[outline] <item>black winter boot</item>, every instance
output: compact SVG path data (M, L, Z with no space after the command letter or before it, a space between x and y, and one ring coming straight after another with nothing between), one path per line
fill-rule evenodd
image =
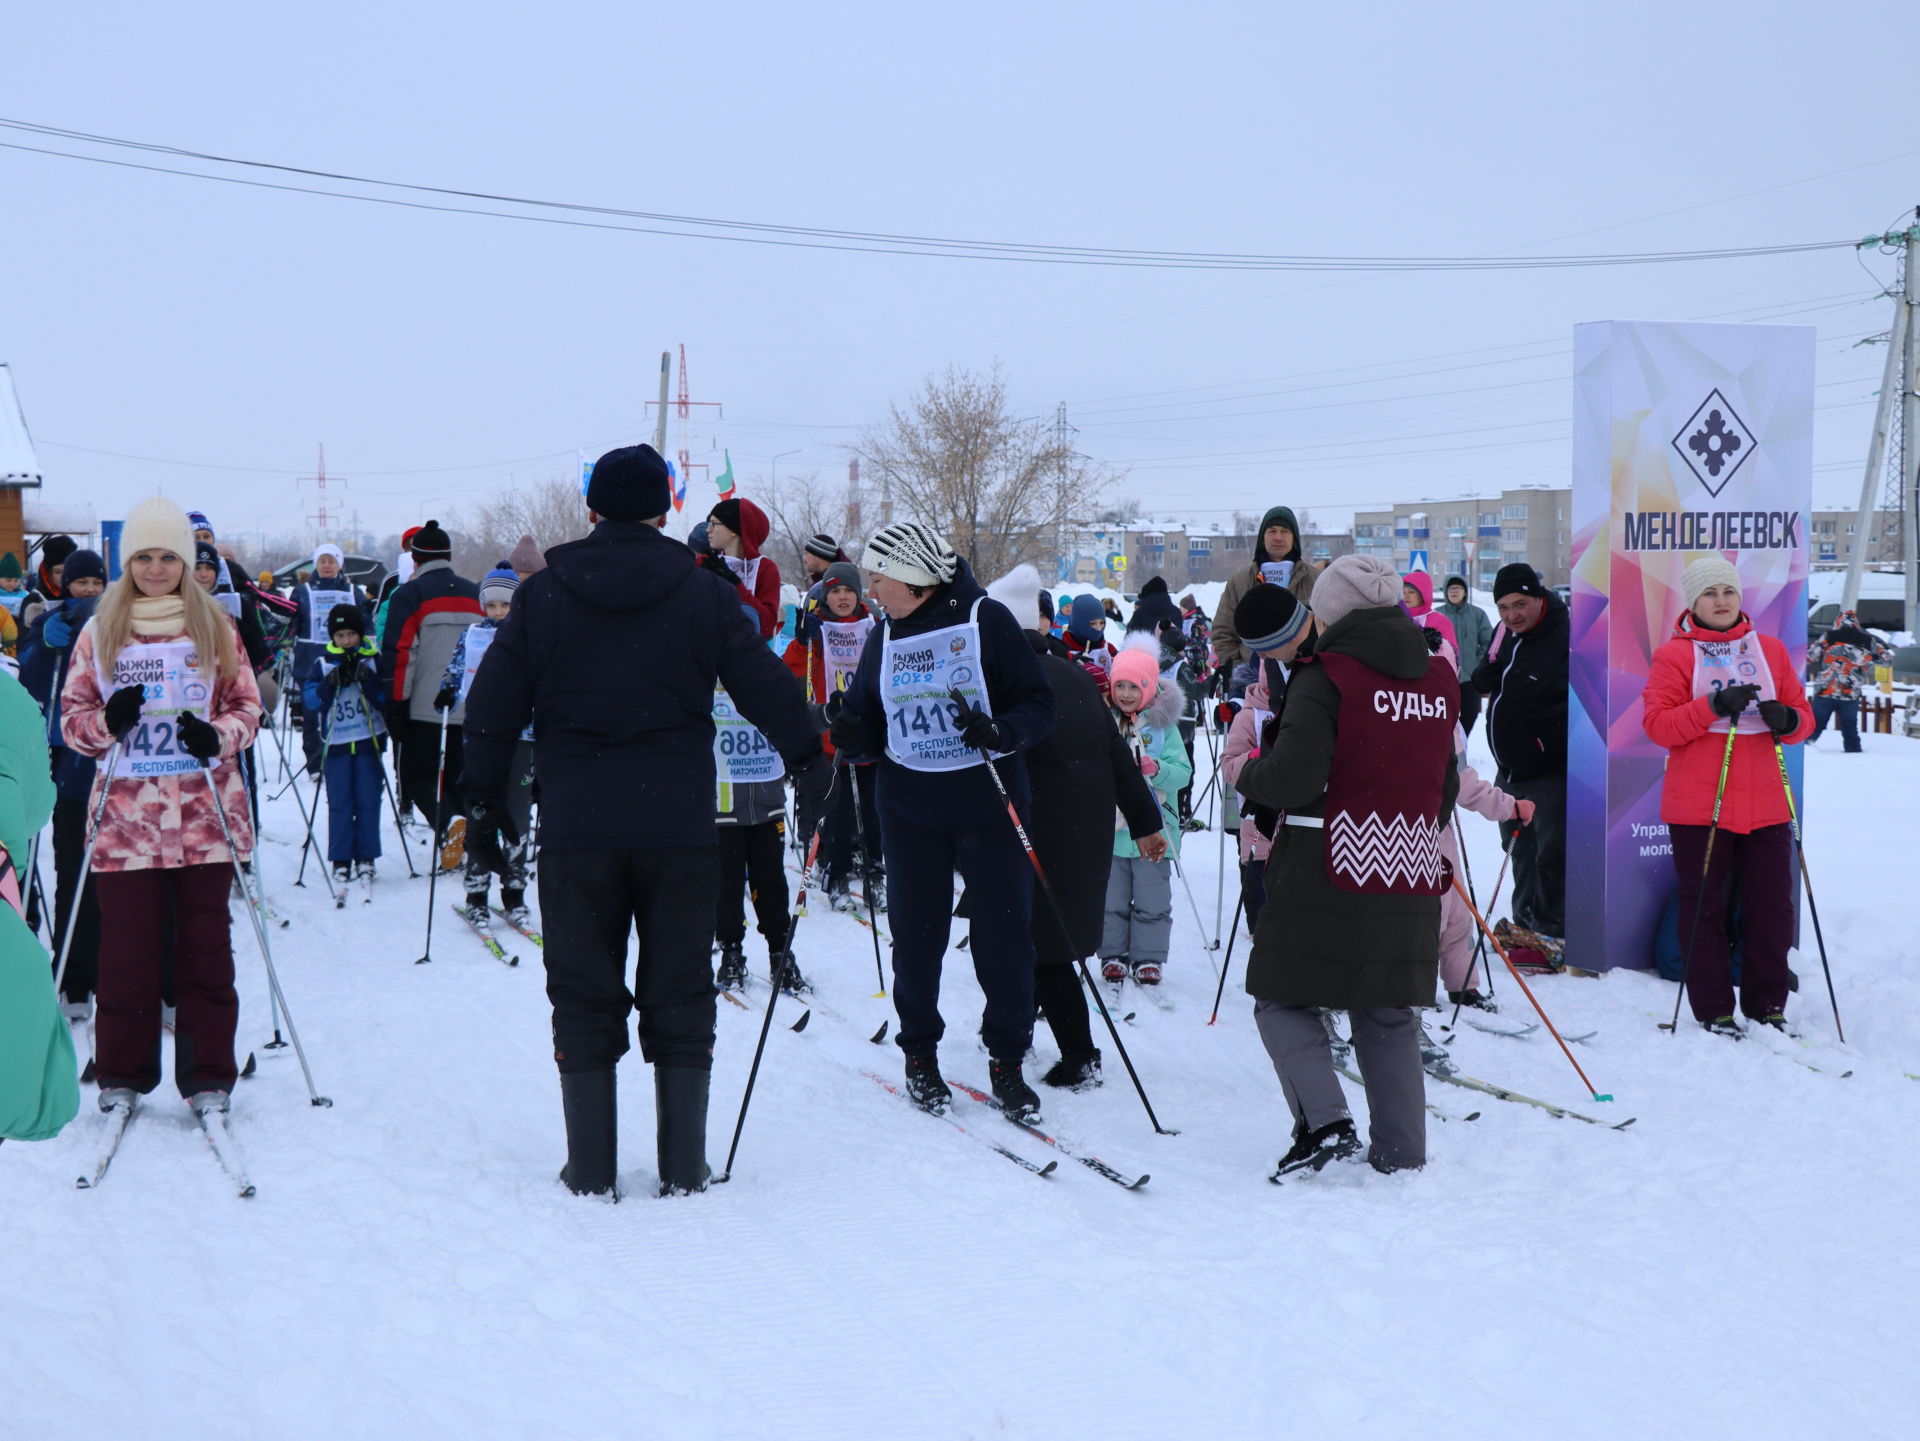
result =
M784 948L770 949L769 960L770 978L776 988L796 997L814 989L800 972L792 950Z
M1078 1091L1089 1090L1102 1084L1101 1055L1098 1049L1090 1049L1084 1052L1064 1052L1058 1062L1042 1075L1042 1082L1052 1087Z
M1320 1171L1333 1161L1349 1158L1359 1152L1360 1142L1351 1120L1342 1118L1309 1132L1302 1132L1297 1126L1294 1133L1294 1145L1280 1161L1269 1179L1278 1185L1290 1174L1307 1170Z
M706 1190L711 1172L705 1158L706 1128L711 1072L691 1067L655 1066L657 1150L660 1196L693 1194Z
M575 1195L602 1195L617 1200L616 1181L617 1159L617 1115L615 1071L610 1067L598 1070L560 1073L569 1159L559 1178Z
M905 1083L908 1096L916 1105L935 1114L943 1114L951 1107L952 1092L940 1074L937 1054L929 1053L924 1055L907 1055L905 1059Z
M995 1099L1006 1114L1013 1120L1031 1123L1040 1119L1040 1101L1037 1095L1025 1081L1022 1072L1021 1058L989 1058L990 1088Z
M737 942L723 944L717 979L718 987L724 991L739 991L745 988L747 977L747 962L743 945Z

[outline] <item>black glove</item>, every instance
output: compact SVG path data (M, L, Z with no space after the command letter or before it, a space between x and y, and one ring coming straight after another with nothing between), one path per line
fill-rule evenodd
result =
M195 759L204 762L216 759L221 752L221 738L218 731L209 723L190 712L184 712L177 718L176 731L179 747Z
M957 688L948 694L958 708L955 720L960 728L962 741L969 748L981 751L1007 752L1014 749L1009 733L986 712L971 707Z
M740 586L741 578L727 563L725 559L715 554L710 553L700 556L698 563L700 567L721 577L736 587Z
M1718 714L1729 719L1735 719L1758 698L1759 689L1757 685L1749 683L1729 686L1713 692L1710 703L1713 710Z
M508 864L502 843L503 836L507 844L518 844L520 837L518 830L504 805L475 800L470 803L464 844L467 854L477 860L484 869L505 879L508 872Z
M866 724L858 713L849 708L842 706L832 718L829 728L829 738L836 752L852 756L868 754L868 732Z
M361 656L356 652L348 652L341 658L333 674L333 678L337 686L343 689L357 682L361 665Z
M437 711L450 711L458 700L458 687L455 683L441 686L434 699L434 706Z
M122 740L139 722L144 699L144 688L136 685L129 685L116 690L109 698L104 708L105 723L116 741Z
M1796 728L1800 717L1793 708L1777 700L1763 700L1758 703L1757 709L1760 717L1776 736L1784 735Z
M816 750L808 759L797 764L789 764L789 774L794 787L797 832L803 846L810 845L812 836L827 812L835 780L835 766L823 751Z

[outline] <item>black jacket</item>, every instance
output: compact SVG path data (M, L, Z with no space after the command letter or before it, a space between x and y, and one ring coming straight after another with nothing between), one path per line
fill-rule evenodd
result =
M1267 901L1256 927L1245 987L1252 996L1290 1006L1363 1009L1429 1005L1437 977L1440 898L1356 893L1338 888L1328 875L1326 830L1284 825L1276 826L1263 884ZM1307 663L1293 668L1274 740L1241 770L1236 789L1255 805L1296 814L1322 815L1337 741L1340 693L1321 664ZM1421 629L1397 606L1354 610L1319 635L1315 653L1348 655L1386 676L1405 679L1419 678L1440 662L1428 652ZM1443 764L1441 824L1447 825L1459 786L1451 757Z
M548 566L524 582L480 669L466 703L464 785L476 798L497 799L507 788L515 742L531 718L542 804L542 845L557 849L706 846L716 844L713 704L716 680L792 766L821 753L799 684L758 635L741 610L737 587L698 567L688 547L643 523L602 521L589 537L547 551Z
M889 638L905 638L965 623L977 600L986 685L994 717L1013 739L1013 754L994 762L1010 794L1025 815L1029 789L1023 751L1045 738L1055 724L1054 692L1016 619L1002 604L987 597L963 560L952 583L932 592L924 604L901 621L885 621L872 632L843 703L864 722L868 744L863 754L846 756L849 761L879 760L885 751L886 721L881 699L880 668ZM878 808L909 826L957 831L1009 824L997 792L983 765L942 773L914 772L888 758L879 766Z
M1136 841L1165 827L1157 800L1116 726L1097 685L1080 664L1049 654L1043 637L1028 631L1028 642L1041 657L1041 668L1054 693L1058 717L1052 732L1026 752L1033 803L1029 834L1071 930L1075 949L1069 953L1059 925L1042 897L1035 897L1032 915L1037 962L1066 965L1097 950L1112 859L1116 808L1125 815L1129 832Z
M1540 622L1523 635L1505 634L1497 652L1473 673L1471 685L1487 698L1485 736L1504 775L1520 780L1566 772L1570 626L1567 608L1557 595L1549 593Z

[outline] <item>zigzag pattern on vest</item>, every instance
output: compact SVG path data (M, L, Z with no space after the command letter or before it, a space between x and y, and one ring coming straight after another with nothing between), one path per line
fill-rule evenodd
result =
M1440 885L1442 860L1440 825L1417 816L1410 819L1397 815L1389 822L1372 812L1360 821L1344 810L1333 815L1327 825L1332 871L1349 876L1358 889L1368 889L1371 881L1380 889L1423 887L1430 892Z

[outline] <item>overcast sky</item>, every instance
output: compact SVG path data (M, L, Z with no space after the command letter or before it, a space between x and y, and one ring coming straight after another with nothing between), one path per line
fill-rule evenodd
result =
M819 4L127 3L10 7L0 33L0 115L324 171L628 208L842 229L1088 246L1324 255L1515 255L1692 249L1842 239L1904 225L1920 195L1920 141L1877 69L1920 39L1920 10L1856 16L1796 3L1426 4ZM935 369L1001 364L1018 407L1047 415L1065 400L1083 452L1131 472L1116 493L1198 519L1285 502L1339 527L1354 507L1568 477L1570 327L1583 320L1722 318L1819 326L1815 504L1854 504L1884 349L1855 343L1886 328L1889 258L1846 251L1658 266L1412 275L1173 272L859 254L564 228L243 188L0 149L0 359L12 364L49 488L114 516L155 487L211 514L224 533L292 530L310 513L316 442L369 530L389 531L642 437L662 349L686 344L694 399L724 402L724 418L697 424L695 460L728 447L747 494L778 452L781 474L844 477L847 441ZM74 153L149 158L73 143Z

